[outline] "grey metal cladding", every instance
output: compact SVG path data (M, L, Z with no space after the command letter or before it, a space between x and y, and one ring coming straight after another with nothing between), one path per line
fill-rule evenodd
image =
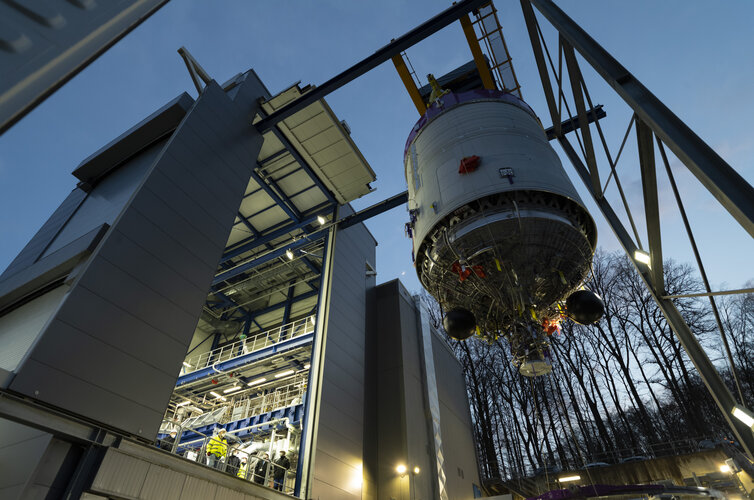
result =
M129 201L131 196L159 155L166 143L164 140L151 145L132 157L125 168L121 168L114 171L100 182L92 189L76 211L69 219L42 255L43 257L59 249L93 228L103 223L112 224Z
M0 276L0 282L30 266L39 258L61 229L87 196L86 192L78 188L72 191L17 256Z
M214 81L207 86L170 139L91 258L82 269L52 320L12 381L10 389L150 440L155 436L190 340L249 179L230 187L219 176L200 175L202 170L244 172L251 172L263 139L247 120L245 111L231 101ZM223 119L209 122L204 119L203 108L213 108ZM199 154L190 159L175 152L188 148ZM198 175L180 175L187 169L196 171ZM224 138L220 145L207 138Z
M112 170L136 154L144 150L145 146L154 143L176 129L194 102L193 98L184 92L153 113L136 125L82 161L72 173L81 181L92 185L105 176Z
M436 366L444 368L436 371L438 393L440 402L445 405L460 419L470 425L468 418L469 413L466 395L466 390L465 381L462 374L462 368L457 359L445 344L433 334L433 351Z
M68 275L77 264L89 256L109 228L108 224L102 224L58 250L0 282L0 311L14 304L20 299L39 290Z
M317 434L317 452L314 463L313 496L319 495L323 498L361 498L361 492L356 493L353 486L344 485L346 479L362 474L358 468L363 457L364 395L364 350L366 330L366 303L367 289L373 282L373 278L367 278L365 261L374 262L375 254L375 242L363 224L359 224L338 232L335 241L331 295L321 394L319 425L328 430ZM325 457L326 450L341 449L337 457Z
M50 94L167 2L167 0L115 0L100 2L91 0L47 1L6 0L0 3L0 134Z

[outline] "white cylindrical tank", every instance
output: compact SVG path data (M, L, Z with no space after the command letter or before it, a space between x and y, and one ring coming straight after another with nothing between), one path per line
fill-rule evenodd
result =
M509 94L491 90L476 90L471 92L444 95L430 107L411 132L405 150L405 172L409 190L410 230L412 236L416 270L422 283L444 308L461 307L473 312L479 326L489 332L504 330L521 318L531 319L551 315L554 305L582 282L588 271L596 242L595 226L563 168L533 111L521 100Z

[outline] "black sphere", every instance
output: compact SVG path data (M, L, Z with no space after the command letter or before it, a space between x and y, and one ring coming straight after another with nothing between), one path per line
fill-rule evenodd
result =
M447 334L451 337L457 340L464 340L473 335L476 325L476 321L473 313L463 308L454 308L447 312L443 320L443 326Z
M583 325L587 325L595 323L604 315L605 308L604 303L600 297L595 293L589 290L578 290L569 296L566 301L566 307L568 316L576 322Z

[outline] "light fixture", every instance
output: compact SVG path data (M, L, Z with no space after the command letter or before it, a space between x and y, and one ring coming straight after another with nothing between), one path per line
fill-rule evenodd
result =
M311 365L309 364L305 364L304 367L304 369L310 369Z
M249 387L261 384L267 380L266 378L260 378L250 382L247 384Z
M634 257L636 261L643 263L649 266L651 262L651 258L649 254L641 250L637 249L634 253Z
M416 475L418 475L420 472L420 468L417 466L415 466L413 470L413 474Z
M214 396L215 398L220 399L224 401L227 399L214 391L210 391L210 395Z
M310 316L310 320L312 325L315 325L315 318L314 316Z
M184 364L182 365L188 368L190 368L194 367L190 364L184 361L182 364Z
M730 466L726 464L723 464L719 466L719 468L720 472L726 474L731 472L731 468Z
M281 378L292 374L295 373L295 370L291 369L292 370L287 370L285 371L274 375L275 378Z
M223 389L223 393L225 394L237 391L243 388L240 386L235 386L224 390Z
M559 482L563 483L577 481L581 479L579 475L574 475L572 476L568 476L560 478L559 477Z
M396 472L401 475L403 475L406 473L407 469L407 467L403 464L399 464L396 468Z
M289 249L287 249L285 253L287 257L289 260L293 260L294 259L294 255L292 251Z
M318 221L320 225L324 225L326 223L326 219L323 216L319 215L317 217L317 221Z
M748 410L735 404L732 411L732 415L741 421L746 425L754 429L754 415Z
M191 402L190 400L186 400L182 402L177 404L176 407L181 407L190 404Z

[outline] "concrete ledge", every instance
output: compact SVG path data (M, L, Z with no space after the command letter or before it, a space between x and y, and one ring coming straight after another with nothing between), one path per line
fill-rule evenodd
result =
M88 491L97 494L114 496L118 498L152 500L174 499L221 500L278 500L292 498L282 493L204 466L197 463L152 447L123 439L118 448L109 448Z

